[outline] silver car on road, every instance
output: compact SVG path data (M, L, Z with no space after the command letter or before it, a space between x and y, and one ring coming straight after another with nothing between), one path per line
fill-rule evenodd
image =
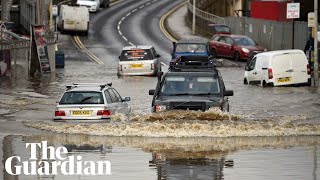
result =
M66 86L66 91L64 92L57 105L55 112L54 120L58 121L59 120L65 121L70 120L106 120L110 119L110 116L117 113L121 113L128 114L130 111L129 105L127 103L130 99L130 97L121 97L119 93L112 87L112 83L102 84L84 83L80 84L75 82L74 84Z
M144 46L140 45L142 46L128 46L123 48L120 57L119 55L118 76L125 75L146 75L155 76L161 69L160 55L156 52L153 46Z

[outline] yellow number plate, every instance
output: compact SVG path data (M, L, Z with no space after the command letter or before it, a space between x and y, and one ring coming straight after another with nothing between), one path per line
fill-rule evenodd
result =
M142 64L130 64L130 68L142 68Z
M72 116L90 116L91 115L91 111L73 111L71 112Z
M66 21L66 24L74 24L74 22L72 21Z
M290 77L287 77L283 78L279 78L278 77L277 82L290 82L291 80L291 78Z

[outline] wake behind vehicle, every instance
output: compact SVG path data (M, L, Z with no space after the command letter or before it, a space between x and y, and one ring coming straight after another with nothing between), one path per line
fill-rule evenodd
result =
M205 58L205 57L209 57L210 55L208 42L204 40L200 39L182 39L177 42L173 42L173 50L171 54L173 59L177 58L179 56L197 56L201 57L201 56Z
M152 112L158 112L166 110L198 110L205 111L212 107L220 108L223 111L229 111L229 104L227 96L233 96L233 91L226 91L221 74L209 60L195 61L190 60L191 57L181 57L182 60L170 62L170 70L164 76L161 71L158 76L158 81L156 89L149 90L149 95L153 95L152 106Z
M259 84L263 86L269 85L272 86L277 86L297 84L302 84L311 85L311 73L310 66L306 57L303 51L299 50L279 50L277 51L273 51L261 53L256 55L249 64L245 68L244 80L244 84Z
M115 89L111 87L112 83L103 84L85 83L74 83L66 86L66 90L60 99L57 105L55 112L54 120L61 120L65 121L72 120L109 120L111 115L113 115L119 112L121 113L128 114L130 109L126 101L130 101L130 97L121 97L119 93Z
M145 46L142 45L138 46L128 46L123 48L120 56L119 57L118 72L118 76L127 75L147 75L151 76L156 74L161 71L161 67L160 56L155 50L156 49L152 46Z

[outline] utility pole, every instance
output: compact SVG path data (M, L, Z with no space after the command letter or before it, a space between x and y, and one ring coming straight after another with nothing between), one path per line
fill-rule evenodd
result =
M193 14L192 29L192 34L195 35L195 30L196 20L195 16L196 10L196 6L195 8L196 4L195 5L196 1L194 0L193 1Z
M318 0L314 0L314 32L315 30L314 39L314 59L315 57L314 66L314 86L317 87L319 86L318 77L319 79L318 70L318 59L319 61L318 54Z

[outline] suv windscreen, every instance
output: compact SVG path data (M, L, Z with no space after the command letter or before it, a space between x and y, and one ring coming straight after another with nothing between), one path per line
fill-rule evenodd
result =
M219 95L220 93L220 88L218 79L214 77L210 76L166 76L164 80L159 95L165 96L184 95Z
M205 44L177 44L176 48L176 52L179 53L187 52L196 53L196 52L199 53L204 53L206 52L206 48L207 48Z
M60 104L104 104L102 93L98 92L90 91L75 91L71 92L65 92L59 103Z
M154 57L150 49L137 49L133 50L123 50L121 54L120 61L129 61L146 60L150 60L154 59Z

